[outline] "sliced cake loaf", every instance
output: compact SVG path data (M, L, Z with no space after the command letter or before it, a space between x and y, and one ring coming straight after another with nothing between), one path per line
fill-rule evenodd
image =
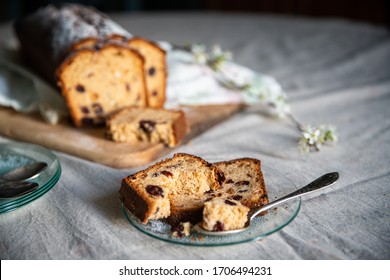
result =
M165 101L167 69L166 64L165 51L156 44L144 38L138 37L127 37L119 35L112 35L105 38L91 38L93 37L86 38L73 45L71 49L73 51L86 47L93 47L97 45L103 46L106 44L111 42L123 44L139 52L143 56L145 61L144 68L145 79L147 91L147 102L149 107L155 108L159 108L163 107Z
M231 200L238 201L245 206L251 209L252 211L268 203L268 197L263 175L261 168L261 160L250 158L240 158L227 161L215 163L213 164L225 174L225 180L220 189L216 191L215 196L225 198Z
M146 106L146 90L144 76L144 60L138 53L126 47L115 44L107 44L100 48L84 48L71 53L64 61L59 68L57 73L59 86L68 106L72 118L75 125L79 127L89 125L103 124L107 115L112 112L121 108L134 105L143 107Z
M127 209L137 217L144 223L147 223L149 219L163 218L167 218L169 223L173 224L177 224L185 218L190 218L197 214L196 219L201 219L204 201L209 197L208 193L212 192L220 187L221 175L220 170L213 165L198 157L189 154L179 153L172 157L159 162L142 171L136 173L123 179L120 191L121 199Z
M131 143L144 142L153 144L162 143L170 147L177 146L186 134L188 130L186 119L184 112L179 110L170 110L150 108L127 107L112 114L107 120L107 129L106 134L107 138L117 142L124 142Z
M54 85L59 86L68 106L73 122L77 127L104 123L106 115L117 109L128 106L149 106L158 108L163 106L165 99L165 86L166 81L165 52L152 42L139 38L128 39L134 37L123 28L114 22L106 15L93 8L76 4L63 4L59 6L49 5L15 22L14 28L20 43L21 50L25 58L34 69Z
M243 228L248 219L248 213L250 209L247 207L242 205L239 201L218 197L216 197L204 203L203 216L203 220L201 226L205 229L209 231L217 231L232 230L236 229Z

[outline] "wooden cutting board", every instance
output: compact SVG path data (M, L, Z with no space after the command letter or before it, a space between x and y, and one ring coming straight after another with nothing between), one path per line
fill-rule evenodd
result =
M118 143L105 139L104 134L104 128L76 128L68 122L64 121L57 125L51 125L47 123L37 114L24 114L16 112L14 110L0 107L0 134L16 140L38 144L48 148L77 156L98 163L116 168L128 168L145 165L157 159L172 150L162 144L151 145L143 143ZM201 133L231 116L244 107L242 105L234 104L232 105L217 105L190 107L183 107L191 130L184 140L184 144Z

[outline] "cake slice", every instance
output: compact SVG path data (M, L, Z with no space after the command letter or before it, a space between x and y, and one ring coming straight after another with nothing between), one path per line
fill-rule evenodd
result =
M268 197L263 175L261 168L261 160L250 158L240 158L227 161L214 163L214 165L220 169L225 174L225 179L220 189L216 190L215 196L220 197L239 202L253 211L264 205L268 204ZM264 215L265 213L259 214Z
M58 79L58 83L64 96L73 121L77 127L104 124L107 116L114 111L127 106L138 106L142 107L146 106L146 87L143 73L144 71L144 60L138 53L126 47L115 44L107 44L99 48L84 48L71 53L64 61L59 68L57 75Z
M107 138L117 142L126 142L130 143L145 142L153 144L160 143L160 142L170 147L176 146L181 141L188 131L188 128L185 115L183 111L148 108L128 107L112 114L107 120L107 129L106 134Z
M166 56L165 51L152 41L139 37L127 37L117 34L118 35L113 34L105 38L85 38L72 46L70 50L72 51L87 47L92 47L96 45L104 46L106 44L112 42L121 44L139 52L144 59L145 62L144 67L144 73L147 91L147 103L149 107L156 108L162 108L164 104L166 96L166 79L167 75Z
M223 178L223 176L218 168L204 160L191 154L178 153L172 157L159 162L145 169L123 179L121 184L120 195L122 201L127 209L137 217L145 224L151 219L164 218L168 218L168 222L172 225L184 221L185 217L192 218L196 214L196 219L201 219L204 201L209 197L209 193L211 193L218 189Z
M167 71L165 55L165 51L156 44L139 37L134 37L128 40L128 46L138 51L145 59L145 77L146 85L148 93L148 106L154 108L159 108L163 107L165 101L166 93L166 83Z
M236 229L243 228L248 219L248 213L250 209L247 207L242 205L239 201L218 197L204 203L203 220L201 226L205 229L209 231L217 231L232 230Z

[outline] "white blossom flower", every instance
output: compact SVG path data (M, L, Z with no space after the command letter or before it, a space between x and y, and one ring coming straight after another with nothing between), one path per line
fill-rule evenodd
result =
M213 70L218 72L222 67L223 63L227 61L232 59L232 53L230 52L226 52L222 51L221 47L218 45L213 46L213 47L210 53L207 53L205 45L197 44L191 47L191 52L193 53L194 57L194 62L201 65L207 65Z
M337 136L335 127L331 126L322 125L317 128L309 125L301 128L301 137L299 141L299 148L301 152L306 153L314 149L314 150L319 151L322 145L335 142L337 141Z
M205 65L206 65L209 58L208 59L208 55L206 52L206 48L204 45L198 44L196 44L191 46L191 52L193 53L194 57L194 62L198 64Z

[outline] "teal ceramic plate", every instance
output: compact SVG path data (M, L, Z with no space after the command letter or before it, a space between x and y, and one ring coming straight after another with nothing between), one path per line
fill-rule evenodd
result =
M190 236L181 238L173 237L171 233L170 226L166 223L162 221L151 221L145 226L122 205L122 210L128 222L137 229L146 234L155 238L169 242L178 244L194 246L209 246L232 245L257 240L265 237L280 230L291 222L297 215L300 209L301 199L298 198L283 205L281 205L271 210L264 216L255 218L252 222L251 228L241 233L232 235L219 237L202 235L192 231ZM289 193L297 189L296 185L288 178L282 174L270 168L264 167L262 168L269 198L272 201Z
M27 195L11 199L0 199L0 214L15 210L23 206L36 200L47 192L56 184L60 177L61 173L61 167L58 159L51 151L41 146L25 143L9 143L5 144L0 144L0 175L1 175L15 168L38 161L43 161L49 166L38 176L30 180L39 184L39 188L28 194Z

